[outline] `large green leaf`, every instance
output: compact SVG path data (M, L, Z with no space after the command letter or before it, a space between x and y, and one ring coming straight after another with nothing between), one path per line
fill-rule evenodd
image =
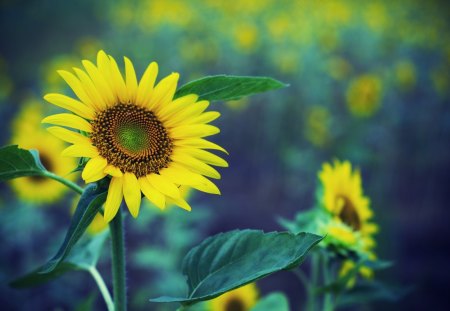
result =
M286 232L276 232L266 233L256 230L237 230L216 235L207 239L190 251L183 260L183 274L187 277L188 287L188 297L161 297L150 300L154 302L179 302L183 304L188 304L211 299L229 291L279 271L293 268L300 264L310 249L322 240L321 236L308 233L293 234Z
M25 275L11 282L10 285L15 288L25 288L35 286L52 280L67 272L82 270L88 270L92 267L95 267L104 245L105 241L108 236L108 231L96 235L80 243L74 248L72 252L64 261L60 263L52 270L47 273L41 273L42 267L40 267Z
M274 79L267 77L235 76L220 75L215 76L208 76L188 83L177 90L175 97L180 97L189 94L197 94L201 100L217 101L236 100L246 96L281 88L288 86L288 85Z
M289 311L289 303L287 298L284 294L279 292L274 292L276 293L272 293L258 301L258 303L249 311L267 311L271 310L275 311Z
M99 211L106 199L107 191L102 187L97 184L89 184L84 190L76 209L67 233L63 242L58 251L42 268L40 272L43 273L48 273L55 269L60 262L66 257L90 224L95 216Z
M0 181L3 181L15 178L27 176L44 176L46 171L39 159L39 154L37 150L27 150L19 148L17 145L9 145L11 146L0 147Z

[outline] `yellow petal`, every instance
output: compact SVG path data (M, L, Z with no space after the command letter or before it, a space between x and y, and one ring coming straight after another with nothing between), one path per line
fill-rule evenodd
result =
M91 145L85 144L77 144L68 147L62 151L61 155L63 156L78 157L96 158L99 154L97 148Z
M125 64L126 80L126 85L128 93L128 98L129 102L134 103L136 102L136 98L138 86L137 81L136 75L132 62L126 57L124 57Z
M107 160L101 156L97 156L97 157L90 159L85 166L82 172L82 176L83 180L87 183L97 181L107 175L103 172L105 167L107 166Z
M64 141L74 144L90 144L91 142L89 138L80 134L81 133L74 132L65 128L54 126L45 129L55 136Z
M186 154L180 153L176 153L174 152L172 156L172 160L177 163L184 167L189 169L195 172L212 178L219 179L221 177L217 170L205 163L193 157Z
M111 67L108 55L102 50L100 50L97 54L97 64L98 70L108 84L112 91L113 89L114 91L114 86L111 75Z
M192 138L197 138L204 137L216 134L220 132L219 128L216 127L211 125L204 124L201 124L197 125L185 125L176 127L169 130L171 134L171 137L175 139Z
M163 106L171 102L175 93L179 77L179 73L173 73L161 80L154 89L153 93L151 97L149 105L149 109L153 109L154 107Z
M162 210L165 209L165 195L164 195L153 187L150 183L148 179L145 177L141 177L138 179L140 186L140 187L146 198L150 201L156 206Z
M44 99L51 103L64 109L66 109L86 119L94 120L95 116L95 112L92 108L87 106L81 102L67 96L59 94L48 94L44 96Z
M136 177L133 173L125 172L123 178L123 193L125 201L130 212L135 219L138 215L141 202L141 191L139 183Z
M180 207L183 209L188 210L186 211L191 211L192 208L191 207L184 199L180 198L167 198L168 203L171 203Z
M101 111L107 107L107 103L100 94L90 77L82 70L78 68L73 68L73 69L82 83L82 85L84 89L88 95L96 109Z
M154 188L162 193L167 196L171 197L176 198L180 197L180 192L178 188L169 180L167 178L157 174L150 174L146 176L150 183Z
M154 109L158 112L158 116L162 121L166 121L167 120L174 114L175 114L179 111L193 104L197 101L198 97L198 95L194 94L188 94L190 95L183 96L178 98L167 104L163 106L154 107Z
M198 138L190 138L192 139L187 139L177 140L173 143L177 146L188 146L197 148L206 149L218 150L228 154L228 153L225 149L218 145L214 143L204 139Z
M103 99L107 106L111 106L117 102L116 98L110 86L94 64L87 60L83 60L82 63L89 75L100 95Z
M204 192L214 194L220 194L220 191L215 184L200 174L194 173L183 167L172 162L171 166L160 171L160 174L166 177L176 184L191 186L191 187Z
M215 111L207 111L209 112L202 113L202 114L184 121L183 123L187 125L188 124L206 124L215 120L220 117L220 113Z
M207 151L195 148L191 148L182 147L178 148L178 152L184 152L208 164L211 164L217 166L224 167L228 167L228 163L223 159L214 154Z
M165 126L171 127L182 124L191 119L199 115L209 106L209 102L207 101L201 101L194 103L191 105L182 110L178 111L177 113L167 120L164 123Z
M79 99L85 104L90 107L95 108L97 107L92 101L84 89L81 82L80 82L76 76L71 73L67 71L59 70L58 73L66 82L70 87Z
M87 132L92 132L92 127L90 123L84 119L78 116L71 114L65 113L61 113L63 114L58 114L52 115L47 117L42 120L42 123L45 123L57 125L69 127Z
M112 166L114 165L109 165L104 169L104 173L115 177L122 177L123 175L123 174L119 168Z
M153 93L153 89L156 79L158 72L158 66L156 62L152 62L147 68L142 77L139 83L137 94L136 104L142 106L147 106L151 97Z
M115 89L118 97L121 103L127 103L128 99L127 88L122 76L122 75L116 62L113 57L109 57L110 62L111 66L111 77L113 85L113 89Z
M123 197L123 177L113 177L111 180L108 191L107 198L105 204L104 218L106 222L110 222L114 217L117 213L121 204Z

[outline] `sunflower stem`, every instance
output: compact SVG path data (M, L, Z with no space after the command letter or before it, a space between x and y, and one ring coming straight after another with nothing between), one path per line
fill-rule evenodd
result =
M82 188L76 184L71 181L64 178L53 173L48 171L44 171L43 174L44 177L46 177L50 178L59 182L78 193L81 194L83 193L83 188Z
M89 272L95 281L102 295L107 306L108 311L114 311L114 304L112 300L111 296L105 283L102 277L96 268L96 267L93 266L88 269Z
M110 229L112 248L112 264L113 286L113 295L114 301L115 311L127 311L126 280L125 257L124 235L122 215L120 209L119 211L110 223Z

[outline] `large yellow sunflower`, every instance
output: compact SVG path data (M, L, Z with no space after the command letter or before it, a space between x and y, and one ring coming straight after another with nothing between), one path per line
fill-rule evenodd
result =
M163 209L167 201L188 210L192 209L182 197L178 186L185 185L208 193L219 194L219 190L207 177L219 179L221 175L211 165L226 167L228 162L204 149L226 150L203 138L220 132L218 128L208 124L220 116L218 112L204 112L210 103L204 100L198 101L198 95L192 94L174 99L179 73L172 73L155 85L159 66L154 61L149 65L138 83L132 62L125 57L125 77L124 79L115 60L100 50L97 57L97 66L86 60L82 61L85 70L74 68L75 74L65 71L58 72L72 89L78 98L76 99L59 94L48 94L44 97L48 102L73 112L53 115L44 119L43 123L58 125L47 130L61 139L73 144L64 151L62 155L90 158L83 170L82 177L87 183L99 180L107 176L111 177L104 213L105 220L109 221L116 215L123 198L132 216L137 217L141 201L141 191L152 203ZM78 129L81 133L64 128Z
M256 303L259 295L258 290L255 283L251 283L249 284L226 293L218 297L207 302L207 311L247 311L251 309Z
M66 146L63 142L56 138L48 135L44 130L39 129L40 120L43 118L43 112L39 102L33 99L29 99L25 102L24 106L13 122L12 129L13 134L11 140L13 144L18 144L20 148L29 149L37 149L42 163L46 169L72 181L76 178L75 174L69 174L77 165L76 159L70 158L62 158L60 155ZM21 199L35 203L50 203L60 199L67 190L65 186L56 181L44 177L34 176L32 177L23 177L12 180L11 184L14 190Z
M359 232L363 240L364 248L371 249L374 245L374 241L372 236L378 229L377 225L370 221L373 216L373 213L369 205L370 201L363 193L360 172L352 169L351 163L347 161L341 162L336 160L333 165L326 163L324 164L321 172L319 172L319 178L322 184L322 189L323 193L321 197L321 205L338 220L348 226L355 232Z

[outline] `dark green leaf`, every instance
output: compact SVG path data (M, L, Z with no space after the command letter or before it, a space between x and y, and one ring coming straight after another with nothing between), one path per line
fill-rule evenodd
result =
M289 311L289 303L287 298L284 294L279 292L276 292L269 295L258 301L258 303L249 311L267 311L271 310L282 311Z
M95 306L95 302L97 298L98 295L97 292L94 292L89 295L89 296L76 306L75 311L89 311L96 310Z
M0 147L0 181L3 181L15 178L27 176L44 176L46 170L42 164L39 159L39 153L35 150L31 150L31 151L19 148L17 145L11 145L11 146Z
M266 233L256 230L237 230L210 237L192 249L183 260L183 272L187 278L189 290L188 297L161 297L150 300L154 302L179 302L185 304L211 299L229 291L279 271L293 268L300 264L310 249L322 240L322 237L308 233L300 233L296 235L286 232L276 232Z
M108 231L96 235L80 243L74 248L72 252L64 261L59 263L54 269L46 273L41 273L43 266L11 282L10 286L17 288L23 288L35 286L52 280L57 278L66 272L82 270L87 270L91 267L95 266L101 253L105 241L108 236Z
M81 197L64 240L55 256L46 263L42 268L41 273L46 273L50 272L68 255L72 248L77 242L90 224L95 216L99 211L106 199L107 191L96 184L89 184L85 189Z
M24 288L36 286L47 282L59 277L67 272L71 271L75 271L80 269L79 267L71 263L66 262L62 262L54 269L48 273L44 274L40 273L40 268L36 269L25 275L11 282L9 286L16 288Z
M345 306L366 303L376 301L388 301L393 302L397 301L401 299L413 290L411 286L406 288L390 286L377 281L364 281L366 282L361 282L340 296L339 295L338 306Z
M235 76L220 75L215 76L209 76L187 83L176 91L175 98L190 94L198 94L200 100L219 101L236 100L243 97L276 89L287 87L288 85L274 79L267 77Z

